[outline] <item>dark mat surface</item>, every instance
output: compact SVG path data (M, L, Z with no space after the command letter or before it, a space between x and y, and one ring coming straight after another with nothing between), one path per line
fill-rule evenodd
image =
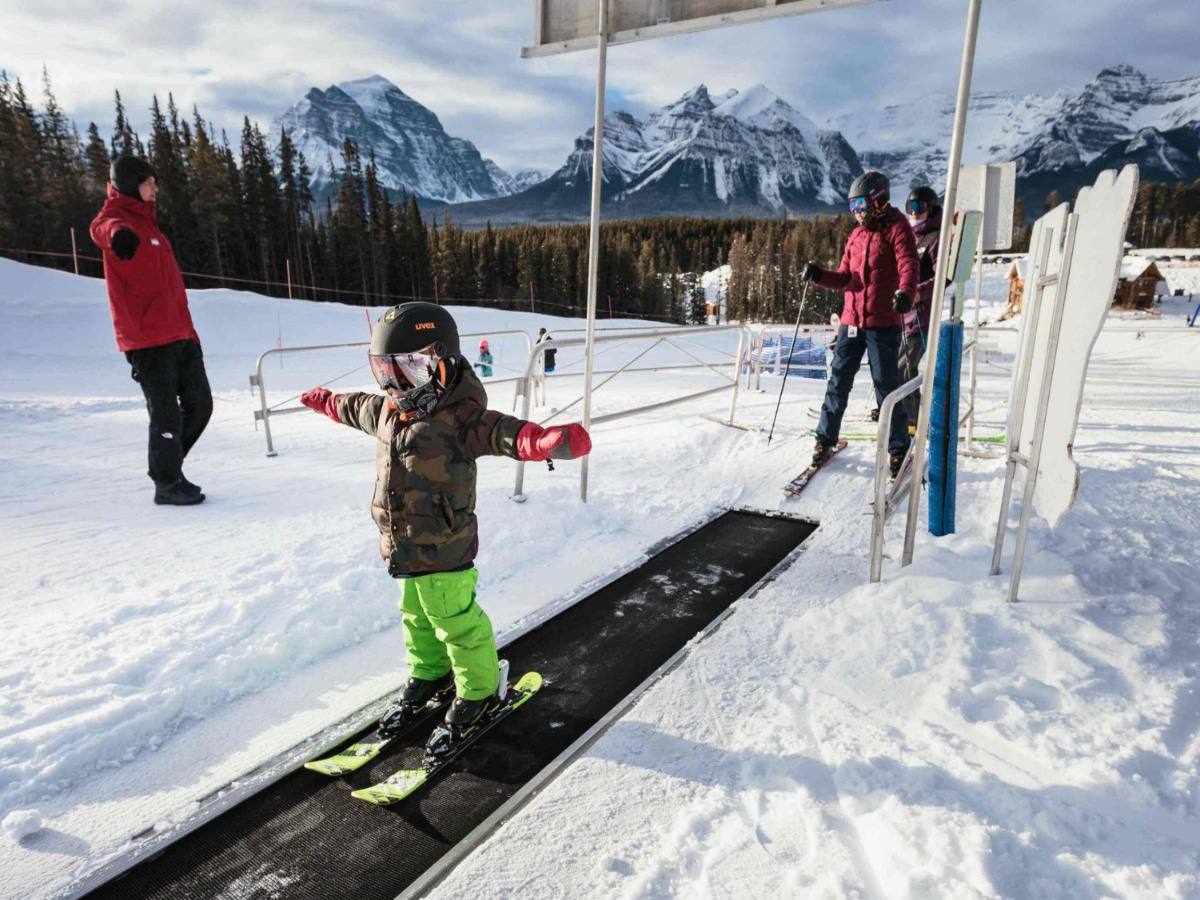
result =
M350 791L384 779L395 770L416 765L432 724L419 729L358 772L336 780L299 768L87 896L94 898L219 898L327 900L340 897L392 900L775 566L816 528L815 524L732 511L662 551L642 565L510 644L501 654L511 661L511 680L532 669L541 672L546 682L539 694L430 783L399 804L381 808L350 797Z

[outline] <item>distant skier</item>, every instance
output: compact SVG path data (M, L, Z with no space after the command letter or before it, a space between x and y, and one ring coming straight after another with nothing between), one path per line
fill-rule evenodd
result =
M490 353L488 341L486 339L480 341L478 355L478 361L474 364L479 373L479 377L491 377L493 373L492 365L494 360Z
M103 252L105 279L118 349L123 351L144 394L149 418L148 476L155 482L155 504L187 506L203 502L205 494L183 476L182 463L210 420L213 407L200 342L191 319L183 280L170 242L157 226L155 197L158 189L155 170L143 159L124 155L111 164L106 203L89 228L92 240Z
M377 477L371 509L380 532L380 550L391 576L400 580L403 627L409 678L398 699L381 718L379 732L384 737L401 731L453 674L456 695L444 719L453 740L499 706L498 656L491 622L476 601L478 535L475 511L477 457L492 455L531 461L578 458L591 452L590 436L578 423L547 428L487 409L487 395L461 351L457 326L446 308L425 302L412 302L387 310L374 330L369 355L370 366L385 395L357 392L338 395L319 387L300 396L303 405L377 438ZM434 757L449 748L440 745L426 748Z
M906 212L914 233L919 263L918 295L913 309L904 314L905 335L902 345L901 384L917 376L920 362L926 350L934 291L935 270L938 256L942 211L937 193L927 185L911 190L906 203ZM919 414L921 392L915 391L903 400L911 431L915 427Z
M544 327L539 329L537 344L547 343L547 347L543 354L543 359L544 365L543 370L546 374L554 372L556 364L556 349L552 337Z
M824 272L816 262L809 261L802 272L805 279L826 288L844 290L845 298L811 466L818 467L835 451L848 398L865 351L868 357L878 403L882 404L884 397L899 385L898 363L903 317L911 309L918 280L919 264L912 230L901 213L890 204L890 186L884 174L869 170L855 180L849 193L849 206L858 224L848 238L839 270L835 272ZM889 445L891 475L896 476L910 443L904 406L897 404L893 412Z

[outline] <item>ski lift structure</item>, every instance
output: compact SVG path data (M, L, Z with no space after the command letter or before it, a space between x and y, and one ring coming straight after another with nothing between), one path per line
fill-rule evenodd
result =
M605 89L608 46L864 5L880 0L535 0L533 44L521 49L521 57L530 58L597 49L597 76L593 149L588 281L586 358L583 408L583 427L590 427L595 323L597 302ZM963 145L982 0L966 0L966 22L948 163L935 284L945 284L950 234L956 208ZM913 481L909 496L902 565L911 565L918 521L929 425L930 405L933 391L934 365L926 366L913 458ZM937 360L942 304L932 304L928 358ZM586 503L590 456L582 460L580 497Z

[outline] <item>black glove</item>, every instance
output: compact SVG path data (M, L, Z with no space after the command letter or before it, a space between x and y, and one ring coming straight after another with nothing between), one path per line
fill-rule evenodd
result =
M913 298L908 292L900 290L895 292L893 300L893 307L896 312L903 315L909 312L913 309Z
M111 243L111 249L118 259L125 261L131 260L137 251L140 241L136 233L128 229L121 229L113 237Z
M817 263L810 261L805 264L801 274L802 280L809 282L815 282L823 275L823 271Z

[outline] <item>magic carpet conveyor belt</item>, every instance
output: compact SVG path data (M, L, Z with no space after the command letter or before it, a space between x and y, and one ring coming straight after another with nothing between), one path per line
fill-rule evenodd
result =
M86 895L91 898L180 900L198 898L330 900L339 897L385 900L395 899L601 720L791 554L816 529L814 522L735 510L723 514L510 643L502 651L515 675L538 670L546 684L529 705L495 728L443 774L401 803L382 808L351 798L350 792L386 778L395 770L417 764L431 724L407 736L359 771L338 780L298 768ZM366 732L346 737L345 747Z

